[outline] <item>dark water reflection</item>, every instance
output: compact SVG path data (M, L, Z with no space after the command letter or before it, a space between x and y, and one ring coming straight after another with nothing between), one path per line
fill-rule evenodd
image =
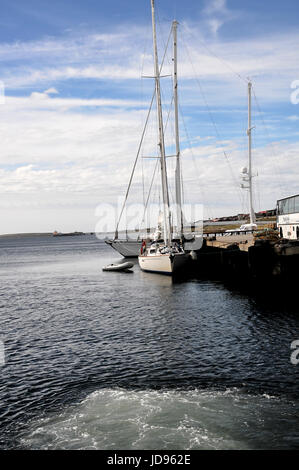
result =
M177 282L168 277L140 272L136 265L133 274L101 272L102 266L118 259L114 251L91 236L73 238L57 239L49 237L18 239L0 239L0 312L1 338L5 343L6 363L1 369L1 404L0 410L2 447L17 446L19 435L30 419L46 415L71 403L77 403L96 390L122 388L129 390L184 390L188 389L224 391L236 387L240 392L258 395L268 394L290 400L292 410L298 412L298 366L290 364L291 342L299 337L299 313L297 304L286 300L281 292L256 294L221 282L195 279Z

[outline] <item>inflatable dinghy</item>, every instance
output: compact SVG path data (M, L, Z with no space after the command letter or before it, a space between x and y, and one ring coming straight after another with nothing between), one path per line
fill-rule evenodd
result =
M105 271L127 271L134 266L134 264L129 262L123 262L125 263L117 264L111 264L103 267L102 270Z

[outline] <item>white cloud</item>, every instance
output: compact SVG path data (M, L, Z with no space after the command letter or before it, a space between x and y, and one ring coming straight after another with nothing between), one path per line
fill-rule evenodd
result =
M44 92L44 93L48 95L55 94L59 94L59 93L56 88L52 87L48 89Z
M290 115L292 116L288 116L287 119L287 120L292 121L297 121L299 120L299 116L297 115Z
M224 13L227 12L226 1L227 0L209 0L207 3L205 8L204 9L204 13L208 14L212 14L216 12Z
M108 113L107 109L91 114L67 111L68 103L63 103L59 106L41 108L45 100L30 100L29 106L20 99L16 99L7 109L0 108L1 121L0 126L0 133L2 144L2 151L0 161L2 165L20 165L24 163L55 165L71 164L78 161L83 165L103 163L109 166L113 161L116 166L115 158L122 158L129 153L128 146L134 141L136 149L141 129L141 122L144 111L134 111L130 113L124 110L112 110ZM76 101L71 103L72 106L80 104ZM18 105L20 100L22 106ZM1 118L5 116L5 121Z
M4 110L4 114L8 113L17 112L21 110L27 110L27 111L36 109L43 110L59 109L65 111L75 108L103 107L120 108L134 107L135 108L143 108L149 105L148 104L139 100L111 99L101 99L97 98L93 99L71 98L52 98L44 92L32 92L29 97L6 97L6 106Z
M19 212L25 209L27 216L27 230L40 230L36 218L40 210L41 225L45 230L64 229L73 230L78 229L93 230L95 222L94 212L98 203L114 204L119 196L124 195L136 150L136 142L127 140L128 133L124 132L118 141L113 140L113 146L107 142L101 142L101 133L96 148L97 154L90 155L93 145L88 144L88 155L76 153L78 145L77 139L67 148L73 157L73 162L66 166L67 158L63 155L61 161L61 166L57 165L57 148L54 157L55 168L41 168L41 153L37 164L23 164L15 169L1 169L0 174L0 209L2 226L7 231L24 231L24 222L17 219ZM225 142L225 149L229 156L230 168L220 146L213 144L193 148L194 160L186 150L182 154L185 195L185 202L203 203L205 207L205 217L224 215L247 211L246 194L239 189L231 174L231 167L238 180L240 168L246 165L246 156L233 141ZM275 146L275 156L271 145L253 150L254 166L260 175L255 180L255 204L256 210L275 207L276 198L298 192L299 171L294 163L299 151L299 144L288 144L279 141ZM142 200L140 167L133 185L130 202L138 202ZM47 149L49 143L45 142L45 161L51 161ZM174 172L169 171L170 181ZM290 175L290 167L294 168ZM63 212L64 220L60 217ZM18 223L18 229L14 228Z
M36 100L44 100L49 98L47 94L45 93L36 92L32 92L30 96L31 99Z
M207 20L209 21L207 22L213 35L216 35L218 31L223 24L223 21L220 20L216 18L212 18L214 19Z
M87 206L91 218L92 210L100 202L114 203L119 195L124 195L138 145L145 112L135 110L98 112L94 115L82 115L77 112L63 113L57 107L52 110L29 109L25 108L6 116L6 120L1 120L0 130L2 145L0 180L0 210L7 211L7 204L12 208L11 216L23 207L28 215L28 220L33 220L37 209L45 211L55 207L59 212L62 207L70 208L75 206L80 210ZM213 211L213 215L224 215L246 211L245 194L241 192L232 176L231 169L239 182L239 170L246 165L247 158L246 151L241 151L238 142L231 140L224 141L223 145L229 159L229 165L220 145L197 136L193 150L194 160L187 150L182 151L183 169L186 201L205 203L207 211ZM259 184L262 207L256 209L273 208L276 200L283 195L283 187L290 193L297 192L299 169L294 165L299 151L299 143L282 142L254 149L254 165L259 174ZM142 174L139 165L131 196L134 202L142 200L141 182ZM70 216L65 215L65 222L70 224ZM148 162L144 162L145 173L148 168ZM87 230L92 230L92 218ZM57 228L51 218L52 229ZM13 217L12 224L17 223ZM256 202L260 199L257 193ZM145 181L149 180L148 173ZM201 191L206 194L203 198Z
M32 92L30 96L30 99L37 100L47 100L49 99L49 95L55 94L59 94L57 90L56 89L52 87L45 91L41 93L42 92Z
M231 21L237 17L236 11L229 10L226 3L226 0L208 0L204 9L203 10L204 24L208 25L208 28L214 37L216 37L219 30L225 23Z
M190 87L190 102L199 94L198 86L194 96L194 77L199 78L204 86L209 103L224 104L225 99L237 104L244 95L244 83L236 76L251 77L261 100L274 103L283 101L290 102L290 84L297 78L297 46L299 39L299 33L283 34L240 41L209 40L198 35L198 25L191 26L182 23L181 30L183 41L179 42L179 71L180 85L185 91ZM68 38L66 43L53 40L45 43L22 44L2 46L2 56L10 50L14 60L18 61L19 51L25 49L28 57L27 65L14 66L12 74L9 67L3 68L2 79L7 89L33 87L40 90L46 89L45 95L57 95L56 84L63 81L88 79L110 82L121 82L122 89L128 88L131 92L132 82L141 76L141 62L143 62L143 75L152 75L152 54L144 54L142 40L136 44L136 36L131 32L111 35L109 49L106 42L107 38L100 37L102 48L99 53L96 47L98 39L94 36ZM221 19L214 17L208 17L215 32L220 28ZM34 98L46 98L46 96L36 95L42 91L34 91ZM144 31L140 29L133 32L143 37ZM169 73L171 66L171 60L164 73ZM188 43L188 51L184 48Z
M0 58L13 61L26 58L26 67L21 64L5 76L6 87L34 87L27 96L7 96L5 106L0 106L1 167L0 172L0 231L23 231L25 225L29 230L55 230L81 230L80 222L87 224L82 229L93 230L93 212L98 202L114 202L118 195L124 194L138 146L146 112L145 107L147 99L142 103L131 81L141 75L140 61L144 57L144 74L152 74L152 54L145 53L136 37L144 35L144 30L136 30L108 35L92 35L57 41L53 40L0 46ZM246 83L238 79L232 69L244 77L253 76L257 96L262 103L289 103L290 83L297 78L297 48L299 34L278 35L246 41L226 41L214 39L204 45L195 26L181 26L194 65L190 64L181 42L179 69L180 104L198 111L203 109L203 101L194 76L199 77L212 112L228 112L232 118L237 114L246 120ZM228 133L223 144L229 157L229 166L220 145L215 143L215 137L200 136L200 127L209 119L207 114L196 125L193 152L196 164L187 152L183 150L183 170L186 183L186 197L192 201L208 203L215 216L242 211L246 195L240 191L232 177L231 169L238 178L240 168L246 165L246 151L242 151L243 146ZM289 120L288 127L299 119L295 114L281 118L279 114L264 117L269 129L271 125L277 144L260 146L254 150L254 160L260 176L255 182L257 204L259 199L258 188L260 188L261 209L274 207L277 198L298 191L298 164L299 144L282 141L276 133L278 123ZM83 78L104 80L106 88L102 98L67 98L57 91L63 89L58 82ZM218 1L209 4L210 8L206 13L206 21L214 22L214 34L222 27L218 13L227 9L225 2ZM121 96L126 96L126 90L130 91L129 99L117 99L107 86L113 79L121 89ZM141 200L141 170L138 166L132 199ZM146 155L151 155L155 140L151 144ZM21 217L22 211L26 213L26 221ZM247 126L240 121L240 129ZM273 156L273 146L278 157ZM201 191L206 194L202 200ZM74 219L79 222L74 226Z

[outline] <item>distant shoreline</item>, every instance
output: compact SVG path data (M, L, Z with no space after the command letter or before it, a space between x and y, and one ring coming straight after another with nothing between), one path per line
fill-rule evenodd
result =
M28 237L47 236L53 236L53 233L15 233L13 234L2 234L1 233L0 238L5 238L12 237L10 238Z
M49 237L49 236L53 237L53 232L44 232L40 233L22 233L6 234L2 234L1 233L0 238L14 238L33 237ZM92 235L95 233L89 232L85 232L87 233L82 233L82 235Z
M236 221L222 221L218 222L204 221L203 226L205 234L216 230L220 230L219 231L231 228L235 228L237 226L247 222L249 222L245 220L240 220ZM37 237L53 237L53 232L44 232L38 233L26 233L4 234L0 234L0 238L14 238ZM274 223L276 217L269 217L267 218L259 219L257 222L259 229L265 227ZM113 231L109 232L99 232L98 235L103 235L110 236L115 233ZM95 232L80 232L80 235L95 235ZM134 234L137 233L133 230L128 230L127 233L130 234ZM118 234L126 234L126 230L121 230ZM74 236L77 234L74 232ZM154 229L151 230L154 231ZM60 236L57 237L60 238Z

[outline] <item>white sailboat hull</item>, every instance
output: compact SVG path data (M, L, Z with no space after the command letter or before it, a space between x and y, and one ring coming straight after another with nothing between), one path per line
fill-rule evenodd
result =
M148 272L152 272L171 275L177 273L183 269L189 259L189 255L182 253L176 254L162 254L150 256L145 256L143 255L138 257L139 265L142 270Z

